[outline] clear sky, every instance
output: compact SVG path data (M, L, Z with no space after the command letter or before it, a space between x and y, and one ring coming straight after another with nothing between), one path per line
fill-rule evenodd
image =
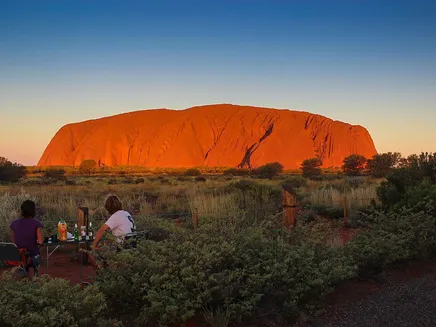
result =
M271 0L133 1L65 0L23 1L0 0L0 155L27 165L36 164L46 146L59 128L68 123L135 110L153 108L183 109L191 106L215 103L229 103L301 110L317 113L334 119L365 126L371 134L379 152L400 151L405 155L422 151L436 151L436 1L368 0Z

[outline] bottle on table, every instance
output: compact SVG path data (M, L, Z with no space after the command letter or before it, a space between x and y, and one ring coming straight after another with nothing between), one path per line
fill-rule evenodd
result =
M81 226L81 239L84 240L86 239L86 226Z
M90 222L89 225L88 232L89 240L93 240L95 236L94 233L93 227L92 226L92 222Z
M74 233L74 241L79 241L79 235L78 226L79 225L75 224Z
M67 225L64 219L61 219L58 224L58 240L61 241L67 241L68 238Z

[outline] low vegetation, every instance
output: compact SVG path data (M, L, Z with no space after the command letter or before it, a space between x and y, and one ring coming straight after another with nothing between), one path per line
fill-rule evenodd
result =
M298 175L283 175L279 164L271 164L249 175L241 170L229 169L222 175L183 173L162 176L146 175L133 177L129 175L77 177L67 176L77 185L66 185L62 179L43 187L26 183L0 187L0 239L8 239L8 227L22 200L32 198L38 203L40 217L47 228L55 225L59 218L74 218L78 206L90 207L90 218L97 226L107 217L102 205L106 194L116 192L122 199L127 209L133 213L139 229L159 230L164 237L141 241L135 251L122 251L110 258L109 268L101 270L94 286L85 288L73 287L59 279L39 278L33 283L13 281L7 272L0 279L0 287L5 290L0 296L0 326L57 325L62 309L69 325L86 326L119 326L123 325L164 326L180 325L191 320L202 321L214 327L255 323L262 326L285 320L291 323L303 312L314 315L319 301L339 283L354 277L372 277L394 262L434 257L436 249L436 155L423 154L402 160L388 160L388 156L371 159L370 169L361 169L361 160L349 160L360 163L351 175L318 173L308 178ZM295 228L287 229L282 226L282 191L283 187L296 193L300 210ZM356 235L345 245L340 235L345 230L338 219L343 217L344 197L350 223ZM171 218L171 214L185 217L184 226L178 226ZM198 209L198 227L195 232L190 214ZM26 315L20 315L24 300L12 294L26 294ZM84 310L90 313L85 316L76 314ZM386 179L371 177L384 175L388 174Z

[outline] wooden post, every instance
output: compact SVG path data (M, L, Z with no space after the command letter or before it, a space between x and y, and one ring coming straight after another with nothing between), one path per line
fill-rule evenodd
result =
M284 227L288 228L294 228L296 223L296 196L293 192L289 191L291 190L283 189L282 193L283 211L283 223Z
M343 198L343 202L344 218L344 226L347 226L348 222L347 213L347 200L345 196Z
M85 226L87 230L88 226L88 223L89 211L87 207L79 207L78 210L78 224L79 236L81 239L81 226ZM79 263L81 259L84 265L88 263L88 254L83 252L78 251L78 257ZM87 244L78 244L78 250L82 249L89 250ZM82 260L81 258L82 255Z
M197 230L198 222L198 209L196 208L194 208L193 215L192 215L194 230L195 231Z

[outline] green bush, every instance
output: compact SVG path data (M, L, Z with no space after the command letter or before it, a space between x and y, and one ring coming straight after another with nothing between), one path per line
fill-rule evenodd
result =
M136 322L139 325L155 322L163 324L180 324L191 318L205 307L213 311L223 309L233 321L237 321L253 315L260 307L267 305L282 309L292 318L303 306L323 294L338 281L353 276L355 271L354 267L349 265L343 251L339 248L333 248L310 242L292 244L289 240L295 240L297 236L281 237L271 237L263 228L248 228L242 233L227 232L211 224L194 233L174 231L167 240L158 243L149 241L143 242L138 249L138 253L122 253L115 256L112 266L117 268L106 269L98 276L103 291L108 297L113 307L121 307L141 313Z
M19 164L10 162L10 161L5 158L1 157L0 158L0 183L3 182L17 182L23 177L26 175L26 171L25 167Z
M283 165L278 162L274 162L272 163L268 163L257 168L252 171L252 175L260 177L260 178L271 179L275 177L280 173L283 171Z
M389 152L389 153L378 154L373 156L372 159L367 160L367 168L371 175L378 178L385 177L391 173L394 168L399 162L401 158L401 153L393 153Z
M358 176L362 174L365 168L367 163L367 159L364 156L356 154L352 154L344 159L342 169L343 167L344 174L348 175L349 176Z
M321 174L321 168L322 164L323 164L321 160L317 158L310 158L312 159L307 159L302 162L301 167L302 172L304 177L311 178L322 175Z
M387 176L387 180L381 184L377 191L380 200L385 207L392 207L398 204L404 199L408 189L418 186L424 182L432 184L436 184L436 154L423 153L419 156L411 156L403 161L400 168L394 169L392 173Z
M51 279L44 277L31 281L22 280L18 281L13 279L12 274L5 272L0 278L0 319L0 326L12 326L16 327L39 326L121 326L121 324L114 320L105 320L102 316L107 316L108 312L105 296L94 286L83 288L77 285L72 287L67 280L59 279Z
M370 223L370 227L365 231L360 233L346 245L347 254L359 268L361 273L375 272L379 272L389 264L395 262L433 256L436 250L436 218L428 212L431 206L423 204L416 208L404 208L396 212L392 212L374 211L362 219Z

